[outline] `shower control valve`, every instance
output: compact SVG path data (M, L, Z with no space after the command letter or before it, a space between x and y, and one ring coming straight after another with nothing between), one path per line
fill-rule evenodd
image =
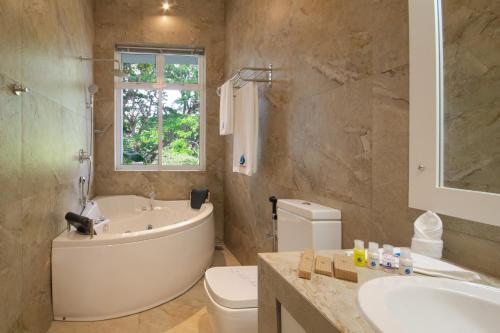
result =
M87 160L91 160L91 155L86 152L82 149L80 149L78 157L79 157L79 161L82 165L83 163L83 162Z

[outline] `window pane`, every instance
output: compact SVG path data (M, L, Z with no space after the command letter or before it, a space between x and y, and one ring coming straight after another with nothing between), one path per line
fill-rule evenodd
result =
M134 164L148 165L153 164L158 164L158 109L159 95L157 90L151 90L122 89L123 107L123 159L122 163L127 165Z
M156 56L153 54L145 54L121 53L122 67L123 69L131 75L127 78L123 78L125 82L142 82L155 83L157 79L156 74Z
M180 84L198 84L199 80L199 71L198 56L186 55L165 55L165 66L164 70L165 82L169 83Z
M200 165L200 96L198 91L178 90L163 90L163 152L163 164L168 165Z

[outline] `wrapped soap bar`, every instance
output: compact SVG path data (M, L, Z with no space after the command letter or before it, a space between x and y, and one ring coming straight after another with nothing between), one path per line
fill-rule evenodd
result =
M315 267L314 272L317 274L325 275L331 277L333 277L333 265L332 260L330 257L322 256L316 256L315 263Z
M301 257L298 270L298 277L301 278L310 280L312 276L312 273L314 261L314 251L311 249L307 249L302 253Z
M344 255L340 254L336 254L333 259L334 263L334 272L335 278L356 282L358 281L358 277L357 270L351 257Z

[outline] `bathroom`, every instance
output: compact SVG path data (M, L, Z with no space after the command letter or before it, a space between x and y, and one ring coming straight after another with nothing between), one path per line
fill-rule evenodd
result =
M297 297L288 299L269 293L258 300L258 332L297 332L282 325L274 330L278 300L305 332L325 332L316 325L334 325L329 331L376 332L376 323L361 313L354 293L341 315L359 318L351 326L334 326L338 304L334 298L328 311L317 306L297 285L314 290L313 281L356 292L364 281L365 268L358 268L358 284L313 273L312 280L296 278L299 253L276 252L273 236L275 222L269 198L296 199L332 208L341 213L338 249L353 250L354 240L404 247L411 247L415 220L429 209L437 213L442 221L442 260L478 273L487 284L500 286L500 154L498 88L499 6L494 0L212 0L0 0L0 148L1 156L0 183L0 332L214 332L203 275L207 266L259 266L259 288L274 282L277 293L284 291ZM82 202L93 200L114 212L147 209L144 213L168 211L179 200L189 200L192 189L209 189L209 203L204 205L207 231L197 238L173 250L162 247L134 250L111 261L125 265L136 257L143 264L169 262L157 284L172 287L169 278L180 270L168 260L181 259L194 269L194 257L204 272L193 273L183 286L155 306L95 320L63 320L54 310L60 278L54 274L56 249L69 249L67 245L56 246L58 236L75 235L88 244L102 242L100 225L94 238L67 232L66 212L82 213ZM127 90L199 92L189 95L194 105L194 134L186 128L178 139L191 135L196 144L184 146L185 141L158 141L158 131L149 132L147 151L157 156L138 159L123 148L123 93ZM244 84L258 89L255 171L251 176L234 172L234 135L220 135L220 87L243 68L255 68L261 82ZM441 85L450 95L460 97L450 104L464 108L444 120L457 122L446 128L459 145L443 145L454 164L447 186L435 186L418 175L436 175L438 138L435 112ZM169 54L174 61L197 61L197 80L173 83L157 69L161 63L169 65ZM445 80L436 80L437 64L443 61L454 82L472 83L477 89L456 85L448 92ZM440 21L442 17L451 37L443 56L436 50ZM124 285L127 276L104 271L95 285ZM145 222L141 227L154 226L152 231L125 228L119 232L130 237L156 232L155 222ZM91 257L82 245L80 255L91 263L85 274L100 261L107 267L104 254ZM160 83L137 77L138 68L152 68ZM131 201L105 204L103 199L127 196ZM268 269L282 258L292 268ZM294 272L294 284L284 284L286 271ZM499 307L498 289L490 289L494 306ZM138 280L141 288L156 284L151 280ZM475 118L470 109L480 110L485 118ZM74 271L62 265L62 278ZM168 149L175 146L180 152L176 159ZM70 290L83 291L82 285L72 285ZM113 298L95 299L96 306ZM203 260L194 251L197 245L204 255ZM143 294L130 287L125 294ZM168 148L158 155L159 143ZM447 62L454 53L464 56ZM140 149L131 139L129 148ZM78 264L72 255L67 263ZM427 299L430 310L435 300ZM79 301L68 296L71 305Z

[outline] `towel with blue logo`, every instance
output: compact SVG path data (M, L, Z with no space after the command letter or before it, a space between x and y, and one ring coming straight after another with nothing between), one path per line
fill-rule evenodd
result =
M257 84L254 82L250 82L237 91L234 103L234 118L233 141L233 172L241 173L250 176L257 172L258 139L259 131L258 92Z

